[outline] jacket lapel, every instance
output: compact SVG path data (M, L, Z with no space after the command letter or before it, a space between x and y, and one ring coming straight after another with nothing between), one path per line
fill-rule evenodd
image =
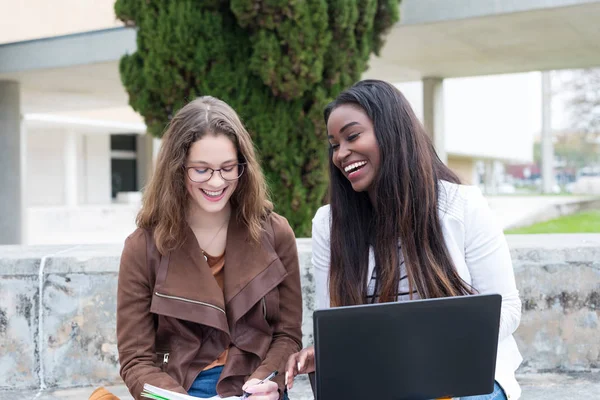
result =
M150 312L207 325L221 330L229 334L231 327L266 295L285 279L287 271L279 259L273 246L273 233L269 223L265 223L265 229L259 244L252 242L244 225L234 217L229 222L225 254L224 283L223 291L219 288L201 251L191 227L186 229L186 239L182 247L161 258L157 274Z
M276 287L283 280L287 274L272 245L272 232L263 232L261 244L253 243L248 234L246 227L235 218L232 218L228 230L225 257L224 292L227 318L231 327L270 291Z
M186 239L182 247L161 258L157 271L154 291L152 299L151 312L214 327L228 333L229 329L225 312L225 304L223 294L212 274L208 265L201 251L196 238L189 226L186 230Z

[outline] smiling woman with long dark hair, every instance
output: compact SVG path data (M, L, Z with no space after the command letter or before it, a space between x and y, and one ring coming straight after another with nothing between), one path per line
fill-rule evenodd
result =
M519 326L521 307L509 251L502 231L478 188L459 184L460 180L439 158L427 134L402 93L390 83L365 79L342 93L326 107L324 114L329 140L330 204L319 209L313 220L312 259L315 270L317 308L321 308L489 293L500 293L503 297L496 374L496 386L493 394L469 399L514 399L519 397L520 389L514 374L522 359L512 334ZM286 382L290 387L296 374L314 371L314 350L311 346L292 356L288 362Z

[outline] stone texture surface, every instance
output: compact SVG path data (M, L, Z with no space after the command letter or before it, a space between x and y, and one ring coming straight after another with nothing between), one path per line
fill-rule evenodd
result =
M68 274L51 274L47 276L44 286L44 314L42 359L45 369L45 382L48 388L88 385L105 380L110 377L110 381L118 382L118 357L115 333L116 319L116 289L117 277L116 273L101 273L95 274L72 273Z
M521 324L515 335L524 358L521 371L557 370L576 371L600 367L600 236L558 235L530 235L535 237L509 238L513 241L523 240L522 245L534 239L539 242L539 246L512 246L512 255L516 279L523 305Z
M302 326L303 338L303 343L305 347L313 344L313 326L312 315L315 305L315 291L311 260L311 250L310 239L297 239L299 258L301 273L301 280L303 300L303 322Z
M597 399L600 392L600 373L595 371L590 373L564 374L539 374L531 373L517 376L523 390L521 400L546 400L550 399L571 400ZM41 391L0 391L0 400L81 400L88 399L90 395L97 386L66 389ZM291 400L315 400L307 380L299 377L289 395ZM133 400L124 385L112 385L105 388L122 400Z
M68 247L47 260L44 272L48 274L57 273L83 273L85 274L118 273L120 255L123 247L123 244L102 244L100 245L80 245Z
M520 375L517 377L522 389L522 395L521 400L546 400L550 399L571 400L579 400L596 399L600 398L600 371L594 371L585 373L568 373L558 374L554 373L542 374L533 373Z
M38 399L86 398L97 385L120 385L115 334L115 317L117 277L121 245L92 245L84 246L0 247L0 398L33 398L43 383L45 389ZM515 335L525 359L521 372L552 371L589 371L598 367L600 348L598 321L600 314L600 235L516 235L508 237L518 285L524 305L522 323ZM304 302L303 328L305 346L313 342L312 312L314 308L314 283L310 259L310 239L298 239ZM564 378L565 386L575 379L583 393L590 388L598 390L600 385L568 375L556 375ZM553 379L545 380L545 385L531 379L524 382L524 394L530 389L553 384ZM304 400L306 393L301 382L294 390L294 399ZM527 395L522 398L540 399ZM81 387L72 391L63 389ZM40 275L42 280L40 298Z
M38 336L38 280L36 275L4 275L0 269L0 390L12 388L34 388L39 386L39 360L37 356Z
M0 391L0 400L12 400L16 399L23 400L86 400L98 386L87 386L77 388L35 391ZM290 400L315 400L307 378L305 377L298 377L293 388L289 393ZM126 385L106 385L104 387L121 400L133 400L133 398L129 393Z
M95 245L91 246L0 246L0 390L11 389L35 389L43 385L49 388L71 387L93 384L100 381L119 382L115 332L116 290L120 245Z

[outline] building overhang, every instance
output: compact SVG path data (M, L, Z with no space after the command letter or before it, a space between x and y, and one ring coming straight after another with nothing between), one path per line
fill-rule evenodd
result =
M136 30L132 28L119 27L108 29L25 41L0 45L0 76L33 71L67 68L78 66L118 61L125 54L130 54L136 51Z
M128 96L121 82L118 69L119 61L122 56L136 51L136 29L121 27L116 28L7 44L0 45L0 79L20 82L23 113L35 113L58 112L73 110L83 110L124 106L128 105Z
M517 2L490 0L465 1L461 0L403 0L401 8L401 21L390 32L379 57L373 56L370 61L370 69L364 74L363 78L374 78L397 82L420 80L425 77L449 78L523 72L594 67L600 66L600 0L521 0Z
M401 21L390 31L380 57L371 57L370 68L362 77L384 79L392 82L415 81L427 77L447 78L558 69L595 67L600 65L600 0L521 0L517 2L490 0L469 1L466 8L464 0L402 0ZM111 29L0 45L0 80L13 80L21 83L23 113L42 113L117 107L128 105L128 96L121 82L117 65L121 57L136 51L136 29L120 27Z

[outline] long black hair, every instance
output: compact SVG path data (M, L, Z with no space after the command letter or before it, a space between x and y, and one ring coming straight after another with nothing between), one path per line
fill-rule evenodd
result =
M333 149L329 154L331 220L331 263L329 284L332 307L367 303L368 256L370 244L374 247L377 281L376 288L380 302L397 301L400 278L398 246L399 239L406 268L410 292L416 292L422 298L446 297L472 293L471 287L460 278L446 247L438 213L438 188L440 179L459 184L459 179L438 157L430 139L406 99L398 89L387 82L376 80L362 80L343 92L325 108L324 115L326 124L333 110L342 105L361 107L372 122L380 153L380 166L375 179L375 204L371 203L367 192L355 192L347 179L332 161Z

